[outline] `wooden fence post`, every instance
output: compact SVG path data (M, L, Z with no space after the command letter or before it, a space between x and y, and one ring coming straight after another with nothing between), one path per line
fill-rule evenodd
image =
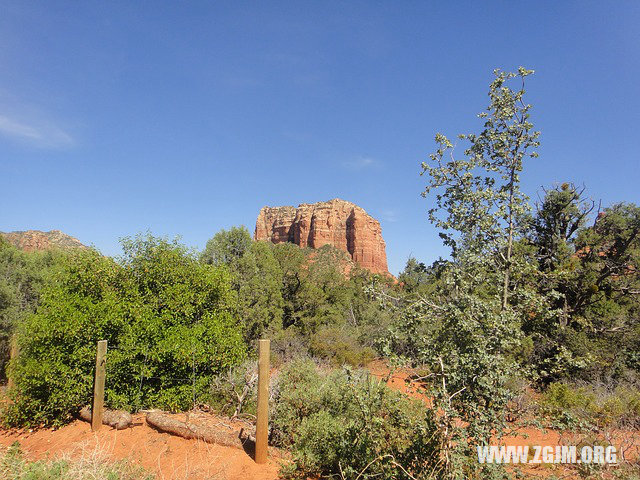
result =
M94 432L100 429L102 424L104 400L104 393L106 366L107 340L100 340L97 345L96 363L94 385L94 393L92 411L91 428Z
M258 382L257 417L256 428L255 461L258 464L263 464L267 462L268 426L269 377L270 363L270 340L262 338L259 343Z
M10 348L10 361L14 360L18 355L18 349L17 336L14 334L11 339ZM7 388L10 389L14 386L14 380L11 374L8 378L7 384Z

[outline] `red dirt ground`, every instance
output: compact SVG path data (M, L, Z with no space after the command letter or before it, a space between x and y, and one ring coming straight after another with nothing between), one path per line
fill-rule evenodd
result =
M159 479L168 480L188 479L192 480L274 480L278 478L279 463L277 459L270 459L266 465L257 465L244 449L209 444L198 440L189 440L154 430L146 424L142 415L134 416L135 425L131 428L118 431L104 425L98 433L92 433L88 422L76 421L58 430L43 429L32 432L22 431L0 431L0 444L7 446L18 440L29 459L57 458L63 455L77 456L91 453L97 450L107 454L110 459L128 459L157 475Z

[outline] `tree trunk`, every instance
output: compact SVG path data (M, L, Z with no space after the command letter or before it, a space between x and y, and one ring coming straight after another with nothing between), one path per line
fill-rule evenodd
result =
M160 431L183 437L189 439L195 439L204 441L208 443L241 448L243 443L238 433L231 429L227 431L223 431L204 425L181 421L162 412L156 411L151 411L146 414L146 420L147 424Z
M510 185L509 208L509 216L508 239L506 258L506 264L504 272L504 277L502 301L502 308L503 312L507 308L508 302L508 294L510 277L511 259L513 243L514 226L513 223L513 211L515 170L512 168L511 174Z

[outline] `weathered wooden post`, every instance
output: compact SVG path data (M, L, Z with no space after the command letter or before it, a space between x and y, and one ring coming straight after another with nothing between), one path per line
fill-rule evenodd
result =
M91 429L95 432L101 428L103 416L104 394L106 367L107 340L101 340L97 342L96 366L95 371L93 405L92 410Z
M262 338L259 342L258 381L257 415L256 430L255 462L259 464L263 464L267 462L268 424L269 377L270 363L270 340Z
M10 361L12 361L17 358L18 354L18 349L17 336L14 334L11 339L10 350ZM10 375L8 378L7 386L9 390L10 389L14 386L14 381L13 376Z

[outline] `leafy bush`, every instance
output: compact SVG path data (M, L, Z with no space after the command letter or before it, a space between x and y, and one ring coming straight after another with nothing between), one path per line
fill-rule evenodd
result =
M56 267L63 259L66 254L62 251L54 250L38 252L25 252L15 247L0 236L0 381L5 380L5 369L9 358L10 346L10 339L21 320L35 310L39 302L40 291Z
M299 361L288 365L280 375L276 394L274 400L272 442L280 446L290 447L293 453L293 463L285 468L285 474L292 478L340 475L344 478L378 478L387 479L426 478L436 468L439 458L437 445L439 440L431 410L427 410L426 417L424 405L391 390L385 385L362 372L355 372L349 369L322 374L311 361Z
M181 245L147 236L123 240L124 258L119 262L92 251L82 251L70 256L63 271L43 290L41 307L20 325L18 336L20 355L10 367L17 385L10 394L13 400L7 411L6 420L10 425L37 425L65 422L76 411L90 401L97 340L108 339L106 401L108 407L130 409L154 407L176 410L192 406L196 396L208 394L212 376L243 360L245 352L241 331L234 317L235 299L226 270L201 263Z
M388 343L384 350L406 358L430 372L423 384L435 410L440 412L436 419L443 436L442 448L444 461L442 478L452 479L475 478L504 478L504 469L499 465L478 464L476 447L486 445L503 435L510 407L514 404L515 389L510 385L511 378L523 372L513 358L513 352L519 347L521 334L517 313L510 308L502 310L497 294L488 295L484 290L490 278L486 273L487 266L482 257L472 256L461 259L459 265L452 264L442 275L443 285L430 296L419 298L415 301L401 303L399 314L390 329ZM471 271L476 275L469 280Z
M357 330L352 328L348 328L344 327L325 327L320 329L310 338L310 353L315 356L319 357L328 361L335 366L349 365L354 366L364 366L375 358L376 352L370 347L364 346L358 341L357 334Z

